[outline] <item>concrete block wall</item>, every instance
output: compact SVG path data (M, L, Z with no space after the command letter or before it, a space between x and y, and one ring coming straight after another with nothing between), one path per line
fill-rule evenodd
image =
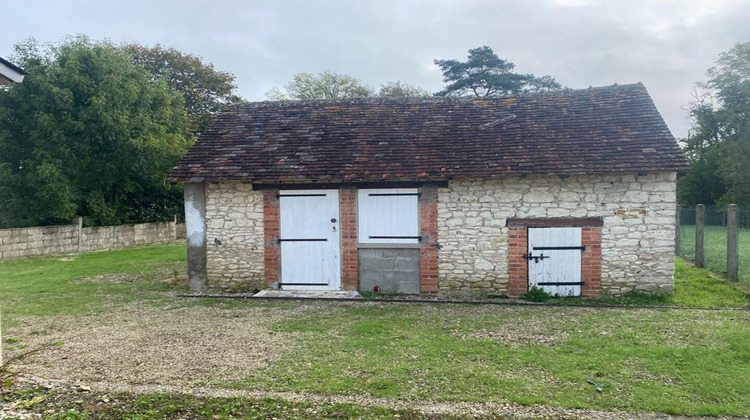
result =
M153 223L126 225L94 227L81 228L81 244L80 251L82 252L111 249L133 246L139 246L151 244L168 242L177 239L177 228L175 223L171 222L165 222L161 223Z
M17 258L37 256L65 254L116 249L126 247L170 242L185 236L185 225L171 222L129 225L94 227L88 227L84 228L77 224L69 225L6 229L0 230L0 260L8 260Z
M78 225L53 226L9 229L0 230L0 260L7 260L24 257L71 253L78 252L79 230Z
M389 293L420 294L420 252L419 248L360 248L359 253L359 291L374 291L373 288L377 286L380 292Z
M510 177L491 180L465 180L451 181L448 187L439 189L437 213L439 242L442 246L438 260L440 292L475 293L507 293L509 279L508 218L584 218L599 217L603 219L601 234L601 292L606 295L620 295L633 290L671 293L673 288L676 185L674 172L599 176L587 175L563 177L549 176Z

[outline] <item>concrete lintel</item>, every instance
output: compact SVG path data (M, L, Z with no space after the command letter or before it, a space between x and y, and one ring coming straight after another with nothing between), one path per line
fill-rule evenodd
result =
M418 243L359 243L357 248L362 249L396 249L400 248L411 249L419 249L421 245Z

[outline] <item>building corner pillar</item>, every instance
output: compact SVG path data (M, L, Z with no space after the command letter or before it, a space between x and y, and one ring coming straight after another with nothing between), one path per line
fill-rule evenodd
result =
M186 234L187 242L188 272L188 283L191 290L195 292L202 292L208 289L207 274L206 215L206 204L205 183L184 183L184 199Z

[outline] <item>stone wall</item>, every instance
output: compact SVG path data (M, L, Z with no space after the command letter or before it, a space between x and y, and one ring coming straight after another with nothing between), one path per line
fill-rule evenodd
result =
M236 182L206 183L206 228L207 250L207 275L209 288L219 288L229 291L249 291L266 289L266 282L264 276L264 246L263 197L262 192L252 190L251 184Z
M439 286L441 293L506 293L508 289L508 229L505 224L508 218L602 217L603 221L601 244L601 286L603 294L618 295L634 290L658 292L671 292L673 287L674 255L674 214L676 202L675 172L640 175L595 176L587 175L565 177L547 176L512 177L490 180L468 180L452 181L447 188L440 188L438 192L438 237L442 247L438 258Z
M185 225L172 222L157 223L95 227L81 227L78 223L70 225L7 229L0 230L0 260L6 260L25 257L63 254L96 251L169 242L185 237Z

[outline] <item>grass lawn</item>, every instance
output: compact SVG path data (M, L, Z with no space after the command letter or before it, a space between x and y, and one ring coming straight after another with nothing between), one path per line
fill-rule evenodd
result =
M706 268L716 273L722 274L726 274L727 228L722 226L705 226L704 233L704 255ZM750 284L750 229L739 229L739 277L742 282ZM694 260L695 254L695 225L680 225L680 250L679 254L690 260Z
M80 314L114 310L117 305L136 300L143 301L164 299L164 291L174 290L174 286L162 281L185 271L186 250L184 245L163 245L143 248L136 248L59 257L30 258L12 261L0 262L0 308L5 319L12 321L14 317L31 315L48 316L60 314ZM123 274L116 281L98 280L92 276L105 276L110 274ZM93 281L81 280L88 277Z
M675 297L656 299L654 303L727 307L723 310L693 310L515 306L501 305L452 305L368 302L364 303L311 302L309 311L296 311L294 302L189 300L170 297L164 292L182 290L162 280L184 270L185 246L171 245L79 255L70 260L39 258L0 263L0 302L7 331L18 317L33 315L52 320L56 314L83 316L116 310L129 301L171 309L189 305L212 305L219 316L242 316L263 306L283 315L267 328L293 342L272 364L239 381L219 383L213 385L242 390L289 391L397 399L460 402L507 402L591 409L657 412L691 415L750 415L750 312L728 309L747 305L747 298L739 289L677 260ZM151 395L139 401L141 412L164 410L188 406L189 411L207 404L229 404L247 412L253 404L267 405L275 402L180 399L174 396ZM80 281L82 277L125 272L124 282ZM352 416L357 407L335 407L321 411L320 417ZM364 417L392 417L395 411L363 412ZM308 408L291 404L286 408L304 413ZM276 411L259 411L261 417L275 417ZM630 303L645 303L640 296Z
M272 367L245 381L229 385L238 388L361 394L383 398L502 402L508 400L516 403L633 411L651 411L692 415L748 415L750 411L750 315L744 312L565 308L470 307L464 306L437 307L429 305L376 305L347 308L333 315L323 313L280 323L275 328L280 332L300 333L303 337L297 348Z

